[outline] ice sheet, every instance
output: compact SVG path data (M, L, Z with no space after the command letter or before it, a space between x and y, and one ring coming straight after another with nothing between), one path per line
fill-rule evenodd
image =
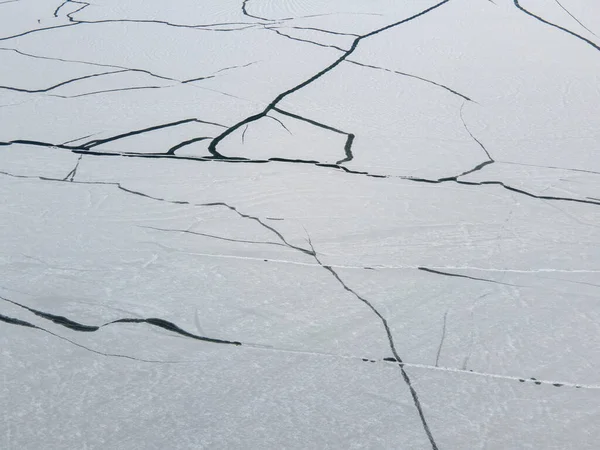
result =
M600 438L600 315L597 305L600 294L600 11L595 3L575 0L318 1L314 0L140 1L8 1L0 2L0 403L0 449L153 448L595 449Z

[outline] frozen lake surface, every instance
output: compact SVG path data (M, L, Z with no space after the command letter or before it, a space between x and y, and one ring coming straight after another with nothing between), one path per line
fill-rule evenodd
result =
M322 449L598 449L600 427L600 2L589 0L316 0L94 1L0 0L0 297L0 448L7 449Z

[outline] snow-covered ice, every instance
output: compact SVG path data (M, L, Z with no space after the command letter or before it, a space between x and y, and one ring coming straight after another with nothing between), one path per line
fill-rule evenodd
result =
M392 448L398 449L597 449L600 433L600 3L587 0L335 0L77 1L7 0L0 7L0 449Z

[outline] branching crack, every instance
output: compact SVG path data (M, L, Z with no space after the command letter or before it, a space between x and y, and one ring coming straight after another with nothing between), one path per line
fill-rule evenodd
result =
M416 19L428 13L449 2L451 0L444 0L414 15L407 18L360 36L354 40L349 50L345 51L342 55L331 64L319 72L303 82L281 93L271 101L263 111L248 117L230 127L218 136L212 140L208 148L209 152L216 158L227 159L227 157L219 153L217 149L220 142L235 131L243 126L258 120L265 116L272 110L285 98L312 83L331 71L348 58L356 49L361 41L392 28ZM246 14L246 0L245 0L243 6L244 13Z
M600 46L599 46L590 40L568 29L561 26L548 21L541 17L531 12L524 8L520 5L519 0L513 0L514 4L519 10L543 23L562 31L575 37L581 40L594 48L600 52Z
M418 271L419 270L430 273L440 275L451 277L463 278L472 280L476 281L480 281L492 283L502 285L514 287L521 287L521 286L508 283L501 282L490 279L474 277L465 275L442 271L429 268L425 267L418 267Z
M63 180L64 181L68 181L73 182L76 175L76 173L80 163L83 156L82 153L77 160L75 167L67 174Z
M573 19L581 26L586 30L595 36L598 37L594 32L587 27L578 19L567 9L557 0L554 1L560 6L561 10L562 9Z

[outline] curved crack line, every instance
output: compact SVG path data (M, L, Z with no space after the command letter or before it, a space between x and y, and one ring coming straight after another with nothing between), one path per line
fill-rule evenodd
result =
M275 117L268 115L264 116L273 120L274 120L280 124L290 135L293 135L289 129L287 128L283 122ZM247 131L247 127L244 131L244 132Z
M219 344L234 345L238 346L243 345L238 341L232 341L200 336L186 331L169 321L159 318L123 318L111 321L97 326L93 325L87 325L79 323L65 317L44 312L27 306L1 296L0 299L26 310L37 316L74 331L83 332L96 332L102 328L113 324L124 323L144 323L167 330L186 337L206 342Z
M175 155L175 152L181 148L193 144L193 143L202 141L207 139L211 139L211 137L197 137L182 142L170 148L166 153L166 155Z
M269 22L272 20L270 19L269 19L254 15L250 14L247 9L247 4L249 0L243 0L242 7L241 5L242 13L246 16L252 18Z
M438 448L425 417L424 412L416 391L405 369L404 364L398 353L387 321L381 314L369 301L347 286L337 273L331 266L325 265L320 261L309 236L308 240L310 250L289 243L277 229L265 223L258 217L243 213L235 207L224 202L214 202L195 205L209 207L224 207L236 213L241 217L255 221L275 235L282 243L288 247L313 257L317 263L331 274L346 291L352 294L371 309L374 314L379 318L386 332L391 350L400 368L402 377L410 392L425 432L433 450L437 450ZM239 341L225 341L194 335L181 329L174 324L157 318L148 319L123 319L102 325L106 326L112 323L128 322L138 323L143 322L173 331L185 336L216 343L242 345ZM81 324L73 325L72 321L61 316L48 315L29 308L0 296L0 298L22 307L42 317L69 328L81 326ZM104 183L114 185L120 189L130 193L161 201L168 201L125 188L118 183ZM186 201L170 201L170 203L181 204L191 204Z
M590 40L568 29L561 26L548 21L524 8L520 5L519 0L513 0L514 4L518 9L541 22L546 24L557 29L567 33L583 41L597 50L600 51L600 46L599 46Z
M109 357L117 357L137 361L151 363L168 363L172 361L151 360L143 359L121 354L107 353L96 350L78 343L44 328L19 319L14 318L0 314L0 321L10 324L40 330L80 348L98 355Z
M479 146L485 153L488 159L488 160L481 163L477 165L473 168L458 175L457 178L463 176L467 175L480 170L489 165L495 163L495 160L491 156L489 152L485 146L474 136L468 127L464 119L463 112L464 107L466 103L462 103L460 110L459 115L464 128L470 136Z

